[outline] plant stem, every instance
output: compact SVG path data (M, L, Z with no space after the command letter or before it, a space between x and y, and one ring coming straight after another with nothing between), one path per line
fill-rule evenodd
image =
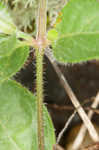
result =
M37 29L37 39L42 39L43 41L43 38L46 38L46 0L39 0L39 6L38 11L38 15L37 26L38 24Z
M44 134L43 123L44 125L43 120L43 53L42 49L40 52L39 49L36 49L36 80L37 96L37 117L38 123L37 121L38 127L38 146L39 148L37 149L41 150L44 150Z
M74 117L76 113L76 112L75 110L71 116L70 116L62 130L60 132L57 138L57 140L56 144L60 144L59 143L64 133L68 127Z
M36 40L37 44L36 53L36 79L37 95L37 116L38 116L37 120L38 122L37 121L38 127L38 150L42 150L46 149L44 147L44 131L43 114L43 63L44 49L47 45L46 34L46 0L39 0L38 16L37 25L37 33Z
M78 150L80 147L84 139L87 129L85 125L83 124L80 129L73 143L72 148L74 150ZM93 103L91 104L93 105L90 107L95 108L98 106L99 102L99 93L98 93ZM94 113L94 111L90 110L89 109L88 116L90 120L91 120ZM79 141L79 142L78 143L78 141Z

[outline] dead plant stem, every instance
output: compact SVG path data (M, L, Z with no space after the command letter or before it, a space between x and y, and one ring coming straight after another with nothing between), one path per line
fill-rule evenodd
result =
M76 138L73 143L72 150L76 150L79 149L79 148L82 143L86 133L87 129L85 125L83 124L80 129L80 131L79 131L77 136L76 137ZM99 102L99 93L98 93L94 101L95 102L93 102L91 107L94 108L96 108L98 106ZM91 109L88 113L88 117L91 119L94 113ZM90 128L90 130L91 130L91 129Z
M76 111L74 111L74 112L69 118L66 123L64 127L59 134L57 138L57 140L56 144L60 144L59 143L64 133L68 127L74 117L76 113Z

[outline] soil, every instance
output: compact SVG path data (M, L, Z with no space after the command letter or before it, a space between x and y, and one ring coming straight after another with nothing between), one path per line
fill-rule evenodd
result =
M56 131L56 136L57 136L61 129L62 129L68 118L71 114L72 113L74 108L69 98L62 87L56 73L55 72L52 65L51 64L47 58L45 56L44 61L44 93L45 97L44 102L48 108L49 113L50 112ZM93 60L94 61L89 61L85 63L72 65L68 64L61 64L57 63L61 70L64 75L68 81L74 92L81 103L82 103L87 100L89 100L91 101L92 97L96 96L96 95L99 90L99 61ZM23 69L15 76L16 80L20 82L30 90L33 92L35 92L35 57L33 53L31 51L30 56L28 61L25 65ZM63 138L60 143L63 147L65 146L66 142L65 138L70 128L81 121L78 115L76 115L73 120L69 127L67 132L64 134ZM98 125L99 121L98 114L97 116L95 113L94 118L95 121ZM89 102L88 104L87 102L87 106L90 106L91 102Z

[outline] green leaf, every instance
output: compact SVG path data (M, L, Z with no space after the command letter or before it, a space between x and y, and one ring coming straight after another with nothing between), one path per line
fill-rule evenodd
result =
M1 82L7 79L12 76L17 72L18 72L25 62L26 61L29 54L29 47L25 46L26 47L20 47L15 49L9 56L1 57L0 60L0 82Z
M37 103L35 96L32 95L28 90L24 88L19 84L14 81L9 80L0 84L0 149L3 150L38 150L37 141L37 107L36 103ZM50 118L47 111L44 106L44 119L45 143L45 150L52 150L53 143L54 145L55 143L55 138L53 126Z
M58 32L54 29L50 29L52 30L49 30L47 35L48 39L48 40L52 41L52 42L58 38Z
M2 3L4 2L0 2L0 33L11 34L15 32L16 31L16 27L15 24L14 24L12 19L9 13L8 14L8 10L7 7Z
M17 40L15 35L10 35L12 36L0 37L0 57L3 56L3 57L11 54L13 50L14 50L16 46Z
M74 63L88 60L95 59L99 58L99 34L99 2L96 0L84 0L86 1L80 0L71 0L71 1L67 3L67 5L63 8L61 13L56 22L55 28L57 31L59 36L58 37L57 42L56 40L53 44L52 42L53 51L55 58L59 61L65 63L65 62Z

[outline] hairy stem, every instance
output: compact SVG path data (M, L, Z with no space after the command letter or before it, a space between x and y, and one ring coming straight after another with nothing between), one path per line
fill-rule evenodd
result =
M44 129L43 125L44 127L43 118L43 62L44 50L46 43L46 0L39 0L38 16L37 21L37 31L36 40L37 44L36 53L36 79L37 95L37 112L38 120L37 118L38 130L38 150L44 150Z
M41 150L44 150L44 132L43 123L44 125L43 120L43 50L39 51L39 49L36 49L36 80L37 96L37 115L38 119L36 120L38 120L37 125L38 123L38 146L39 148L37 149Z

